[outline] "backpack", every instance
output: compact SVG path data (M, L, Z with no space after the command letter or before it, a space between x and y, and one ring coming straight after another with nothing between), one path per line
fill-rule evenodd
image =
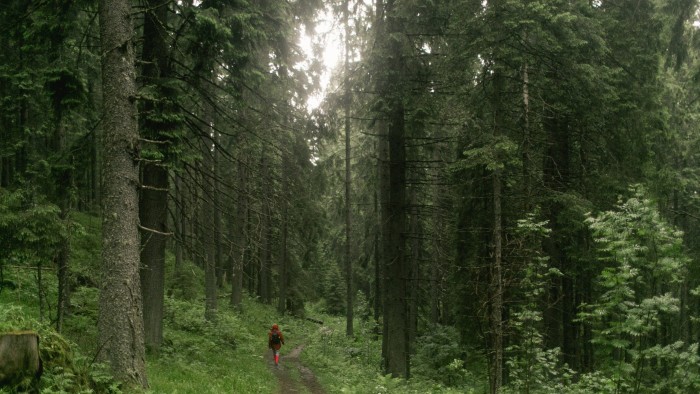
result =
M276 345L281 343L280 336L278 331L273 331L271 337L271 343Z

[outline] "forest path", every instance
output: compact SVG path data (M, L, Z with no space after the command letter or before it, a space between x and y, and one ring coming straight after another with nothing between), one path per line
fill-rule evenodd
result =
M270 349L264 354L267 361L268 367L272 369L279 381L279 387L278 394L299 393L323 394L327 393L318 382L313 372L302 364L299 356L304 348L303 344L296 347L287 354L280 357L279 367L275 367ZM300 381L294 377L297 373L300 377Z

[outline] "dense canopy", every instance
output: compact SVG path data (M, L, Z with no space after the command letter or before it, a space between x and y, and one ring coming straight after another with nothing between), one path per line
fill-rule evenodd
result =
M91 349L119 381L147 388L146 354L159 354L168 300L196 300L204 305L202 319L215 325L225 308L240 311L247 296L275 306L278 311L304 317L310 305L346 319L346 336L376 336L382 359L375 372L407 379L430 379L457 388L489 387L490 392L694 392L700 389L700 199L700 170L698 2L694 0L531 0L377 1L111 0L5 0L0 7L0 282L4 267L36 268L38 285L39 318L61 331L76 316L71 299L80 288L96 289L100 297L93 317L102 351ZM85 217L99 218L101 245L79 245ZM338 58L331 70L323 60L324 45L333 45ZM318 25L328 30L340 41L324 41Z

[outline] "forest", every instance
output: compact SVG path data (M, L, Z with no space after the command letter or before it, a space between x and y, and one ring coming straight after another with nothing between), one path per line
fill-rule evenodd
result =
M313 374L307 393L700 393L700 3L691 0L5 0L0 10L0 332L37 331L44 372L39 382L41 393L177 393L285 392L283 375L300 384ZM269 368L264 338L273 323L278 323L290 342L282 350L283 371ZM38 383L24 380L4 385L0 373L0 393L24 392Z

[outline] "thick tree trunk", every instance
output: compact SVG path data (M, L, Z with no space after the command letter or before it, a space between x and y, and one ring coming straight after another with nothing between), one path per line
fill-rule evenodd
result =
M169 188L168 171L162 162L144 161L142 165L142 181L139 205L139 215L142 228L141 239L141 282L143 297L145 339L146 349L157 353L163 340L162 325L164 308L165 256L168 229L167 220L168 188ZM168 76L169 71L166 25L167 27L168 3L158 0L148 0L144 19L143 66L143 83L152 86L158 86L163 78ZM144 112L148 114L143 121L144 134L149 141L165 141L163 134L173 127L163 123L159 117L164 113L164 104L146 100L144 100ZM152 149L164 150L162 145L155 145Z
M378 83L378 89L386 105L386 111L379 116L386 119L377 122L386 140L380 140L380 158L385 157L388 161L385 174L380 176L380 184L382 207L383 278L384 287L383 364L385 373L398 377L409 378L410 372L408 290L408 260L406 254L406 180L405 112L403 104L404 67L401 44L397 36L403 33L402 23L396 13L394 0L384 2L378 1L376 5L377 15L377 36L381 46L385 51L383 68L388 71ZM382 151L388 149L388 155Z
M98 328L102 359L108 362L115 377L131 385L147 387L141 293L139 275L139 251L140 247L138 209L138 136L137 111L134 103L136 94L133 37L130 2L125 0L100 0L99 7L100 33L102 48L103 99L104 111L102 123L104 131L102 229L102 274L99 304Z
M409 341L408 278L409 273L406 253L405 182L405 143L404 110L402 103L396 101L392 110L389 129L389 201L387 262L385 319L387 323L385 338L387 342L386 372L394 376L408 378L410 374L409 367Z
M144 165L139 211L142 229L141 236L141 251L140 255L141 263L140 277L143 297L143 309L146 349L158 353L163 338L162 323L164 311L165 263L165 251L167 240L167 201L168 173L162 166L152 163Z

